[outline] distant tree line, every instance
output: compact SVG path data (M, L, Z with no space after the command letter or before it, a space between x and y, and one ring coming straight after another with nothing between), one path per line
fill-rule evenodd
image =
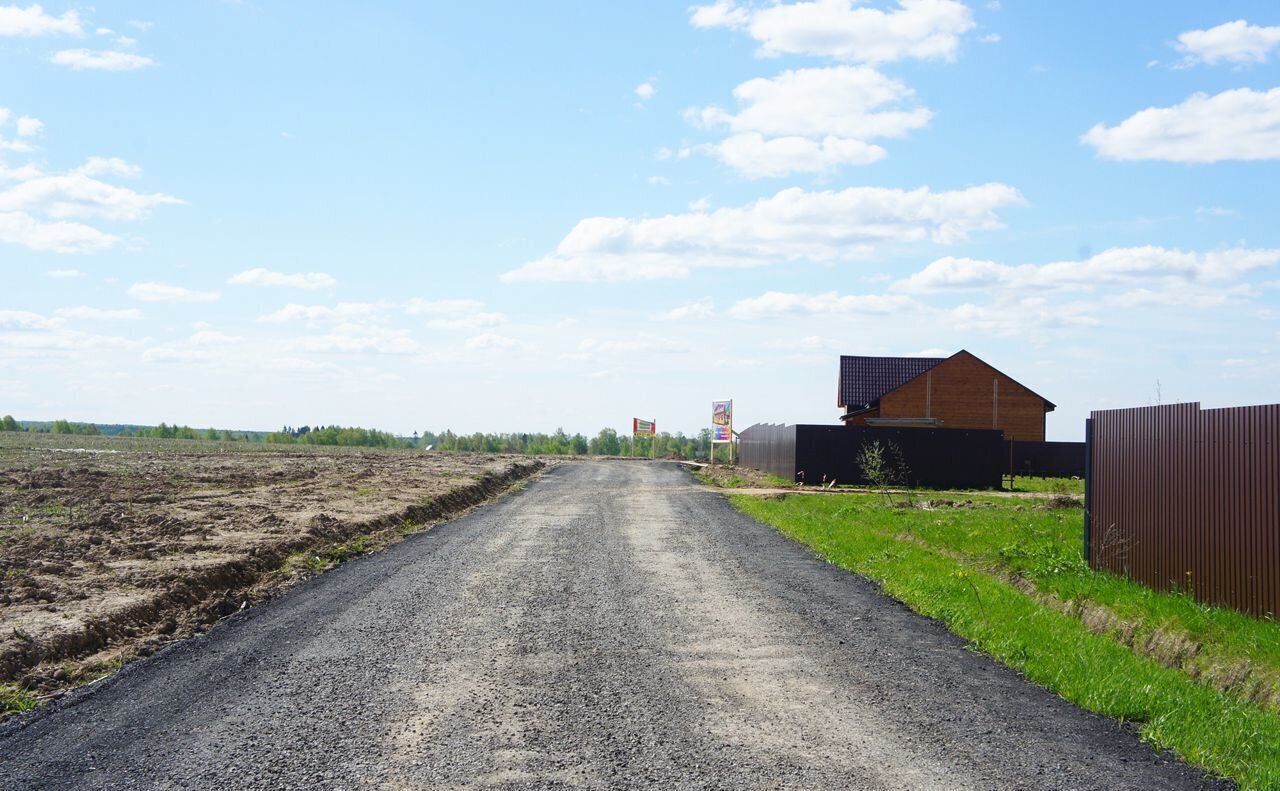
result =
M362 447L401 448L412 448L416 446L414 440L400 437L374 429L367 429L359 427L321 426L314 428L307 426L296 429L286 426L280 431L269 433L263 439L268 444L293 444Z
M130 426L110 425L105 432L96 424L57 420L50 423L18 422L9 414L0 419L0 431L16 431L93 436L106 434L127 437L235 442L259 442L277 445L309 445L417 449L450 452L471 452L548 455L649 456L651 451L657 458L708 459L712 446L709 428L692 435L660 433L653 438L636 438L606 427L590 438L580 433L568 434L561 428L552 433L487 433L457 434L450 430L415 432L412 437L402 437L375 429L337 426L285 426L281 430L269 433L195 428L186 425ZM717 459L728 452L721 446L717 451Z
M679 432L672 434L664 432L651 439L647 437L634 438L629 434L620 434L612 428L605 428L589 439L578 432L570 436L561 428L552 433L489 433L457 434L448 430L442 432L424 431L417 440L416 445L446 451L504 453L546 455L564 455L649 456L653 442L653 454L660 458L696 459L708 457L711 445L709 428L694 436L687 436Z

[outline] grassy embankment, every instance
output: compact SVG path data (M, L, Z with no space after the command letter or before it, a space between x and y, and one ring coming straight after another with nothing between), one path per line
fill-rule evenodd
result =
M736 507L806 545L831 562L879 582L886 592L924 615L938 619L982 651L1086 709L1134 723L1149 743L1175 751L1189 762L1235 780L1248 789L1280 789L1280 624L1197 603L1186 595L1156 593L1135 583L1090 570L1081 558L1083 513L1079 507L1050 508L1023 500L971 495L972 504L959 508L936 499L896 505L879 496L851 494L815 497L799 495L773 500L740 495L731 497Z

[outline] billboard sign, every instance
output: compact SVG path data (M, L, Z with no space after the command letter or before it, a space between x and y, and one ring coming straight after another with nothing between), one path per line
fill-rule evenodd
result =
M633 418L633 435L640 436L656 436L656 421Z
M731 443L733 433L732 429L733 403L731 399L724 401L714 401L712 405L712 443Z

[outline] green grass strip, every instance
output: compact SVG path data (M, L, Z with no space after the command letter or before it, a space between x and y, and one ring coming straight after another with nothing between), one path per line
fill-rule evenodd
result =
M1196 682L1185 675L1136 654L1115 640L1091 633L1080 621L1039 603L1007 583L948 556L859 524L845 508L804 502L817 498L790 497L780 501L733 495L732 501L740 510L808 546L829 561L880 583L887 593L922 614L939 620L979 649L1068 700L1094 712L1140 724L1140 733L1150 744L1171 749L1191 763L1233 779L1246 789L1280 789L1280 716Z

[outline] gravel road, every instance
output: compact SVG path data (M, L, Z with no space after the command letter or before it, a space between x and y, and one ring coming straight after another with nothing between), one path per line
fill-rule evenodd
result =
M222 624L207 635L174 646L27 718L0 725L0 786L7 789L507 788L816 789L1184 789L1216 787L1191 768L1153 752L1131 730L1077 709L967 648L946 630L880 595L870 583L818 560L809 551L735 512L720 494L701 489L675 464L598 462L561 465L515 494L375 555L356 560Z

